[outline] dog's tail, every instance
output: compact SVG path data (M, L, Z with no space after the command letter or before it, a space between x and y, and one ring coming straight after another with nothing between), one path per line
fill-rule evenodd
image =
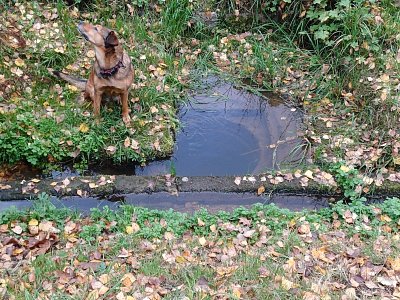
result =
M57 77L66 81L72 85L78 88L79 90L84 91L85 89L86 84L87 80L86 80L72 76L69 75L62 72L56 71L52 71L52 74Z

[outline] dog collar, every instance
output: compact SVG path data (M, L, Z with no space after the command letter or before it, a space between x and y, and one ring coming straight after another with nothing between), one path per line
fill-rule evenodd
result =
M100 73L101 77L106 78L113 76L114 74L118 72L118 71L122 66L123 68L125 67L123 63L123 56L120 61L113 67L109 69L100 69Z

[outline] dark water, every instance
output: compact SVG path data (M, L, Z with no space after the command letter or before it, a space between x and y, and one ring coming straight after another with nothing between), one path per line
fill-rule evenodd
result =
M259 173L268 169L276 169L282 163L296 159L300 156L289 157L289 153L301 141L297 138L301 123L301 112L284 104L282 100L275 95L271 95L267 99L236 88L231 84L212 78L208 82L212 87L206 92L201 92L192 97L187 105L181 108L180 117L182 124L182 129L178 132L174 152L170 160L153 162L143 168L137 166L134 172L138 175L149 175L164 174L174 172L179 176L198 176L213 175L218 176L252 174Z
M74 197L67 197L62 199L52 198L52 202L55 206L60 208L65 207L85 213L89 213L92 208L100 208L107 206L112 209L117 209L122 203L153 209L158 209L167 210L172 208L177 211L190 213L205 207L209 212L226 211L231 211L240 206L249 207L257 203L265 204L274 203L279 207L286 208L297 211L305 209L319 209L328 206L328 198L301 196L296 196L274 195L270 198L261 197L248 193L243 194L210 192L194 193L180 193L177 195L173 195L163 192L164 193L142 194L136 194L120 195L123 201L119 202L110 201L91 197L86 198ZM18 200L14 201L0 201L0 212L15 205L16 209L24 209L32 206L34 201L24 200Z

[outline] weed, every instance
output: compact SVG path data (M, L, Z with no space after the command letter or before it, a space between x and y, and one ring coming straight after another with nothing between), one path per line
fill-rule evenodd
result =
M105 227L105 225L104 223L100 221L92 225L86 225L82 227L82 230L80 234L80 237L87 241L87 242L92 243L96 241L97 237L101 235Z
M330 166L330 171L334 174L337 183L343 191L345 197L351 200L355 200L359 198L361 194L363 182L362 178L360 178L358 170L353 168L348 167L342 163L337 163Z

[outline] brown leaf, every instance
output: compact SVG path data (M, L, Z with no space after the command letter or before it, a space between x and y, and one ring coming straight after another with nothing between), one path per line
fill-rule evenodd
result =
M260 195L264 193L265 192L265 188L262 184L257 190L257 195Z
M8 245L21 246L21 245L18 240L13 237L8 237L4 239L1 243L4 245Z
M270 271L265 267L263 266L258 269L259 275L259 277L263 278L271 276L270 275Z
M82 269L85 270L91 270L95 271L96 270L100 267L101 263L102 262L82 262L80 263L79 263L77 267Z
M298 232L301 234L309 234L310 232L310 225L308 224L303 224L298 227Z
M131 287L136 280L135 276L131 273L126 273L128 274L125 274L121 280L121 283L126 287Z

